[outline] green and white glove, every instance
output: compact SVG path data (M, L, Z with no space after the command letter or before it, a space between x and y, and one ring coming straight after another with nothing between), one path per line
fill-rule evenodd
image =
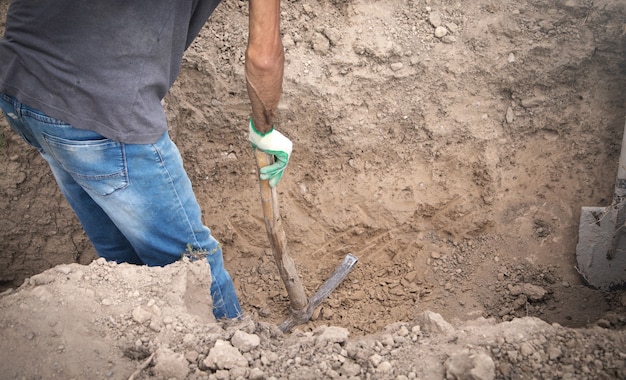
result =
M273 128L264 134L260 133L255 129L251 118L249 125L249 140L253 147L262 151L275 157L275 162L271 165L260 168L260 178L263 180L269 180L270 187L275 187L281 178L289 160L292 150L293 144L288 138Z

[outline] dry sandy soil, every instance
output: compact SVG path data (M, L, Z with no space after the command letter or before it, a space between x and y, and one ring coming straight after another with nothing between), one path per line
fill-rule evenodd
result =
M354 270L313 316L313 320L286 337L272 328L287 316L288 299L272 258L262 216L254 157L245 136L249 107L243 74L247 1L225 0L187 53L179 79L165 100L172 134L182 153L208 225L223 244L227 267L233 276L247 319L239 324L219 324L207 317L202 293L207 281L183 264L167 268L144 268L95 262L95 254L41 158L14 135L2 119L0 183L0 286L5 292L0 299L0 370L10 378L128 378L142 362L146 367L135 377L244 378L317 378L321 377L418 378L605 378L626 378L626 292L602 292L589 287L576 269L575 255L581 206L608 206L612 199L626 111L626 3L620 0L471 1L349 0L283 1L283 28L287 59L279 127L294 143L294 155L278 190L289 249L308 293L313 293L349 252L360 258ZM216 340L229 342L247 359L247 365L219 365L208 359ZM236 331L262 338L259 347L240 347ZM8 0L0 0L0 29L3 25ZM162 365L168 355L183 355L185 359ZM336 327L340 337L318 339ZM166 372L182 366L189 371Z

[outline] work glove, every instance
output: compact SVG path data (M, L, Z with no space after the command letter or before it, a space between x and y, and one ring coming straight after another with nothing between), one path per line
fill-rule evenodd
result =
M271 187L275 187L281 178L289 160L292 150L293 144L288 138L273 128L264 134L260 133L255 129L251 118L249 125L249 140L253 147L262 151L275 157L275 162L272 164L259 169L261 180L268 180Z

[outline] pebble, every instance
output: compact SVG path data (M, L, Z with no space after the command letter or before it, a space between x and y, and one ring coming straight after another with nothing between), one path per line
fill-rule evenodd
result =
M432 26L436 28L441 26L442 24L442 20L441 15L439 12L435 11L429 14L429 21Z
M384 361L378 365L376 369L376 372L385 374L388 373L392 372L393 368L392 364L388 361Z
M380 341L380 343L384 346L388 346L392 347L394 346L395 342L392 336L388 334L385 334Z
M600 328L605 328L607 329L611 327L611 323L609 320L602 318L604 319L600 319L596 322L597 326L602 327Z
M547 353L549 358L554 361L561 357L562 353L562 351L559 347L554 345L550 345L548 348Z
M538 97L529 98L521 100L520 104L525 108L531 108L539 106L546 102L546 98L542 96L538 96Z
M399 62L395 62L390 65L391 70L393 71L397 71L401 70L404 66L403 63Z
M137 307L132 310L132 317L134 321L140 324L142 324L150 320L152 316L152 314L148 311L147 311L140 306Z
M361 367L358 363L352 362L344 362L338 372L341 375L345 377L357 376L361 374Z
M457 24L450 22L445 24L446 28L452 33L456 33L457 32L459 28Z
M434 33L435 37L440 38L442 38L448 34L448 30L446 27L440 26L436 28Z
M107 298L103 298L105 299L102 299L101 304L105 306L109 306L113 305L113 301Z
M192 350L185 353L185 357L189 363L195 363L197 360L199 356L199 354L197 351L193 350Z
M329 52L330 48L330 41L325 36L320 33L316 33L313 38L312 40L313 50L317 53L321 55L325 55Z
M266 379L266 375L265 374L262 370L257 367L251 369L248 377L249 380L262 380Z
M535 349L530 343L526 342L522 342L519 347L519 350L522 355L522 356L527 357L534 353L535 351Z
M542 287L527 283L519 285L509 285L508 289L511 295L516 296L523 294L527 296L530 300L535 301L539 301L543 299L548 292Z
M507 123L508 124L512 124L515 119L515 117L514 112L512 107L508 107L506 111L505 119Z
M378 367L382 361L383 359L381 355L377 354L374 354L370 356L368 360L374 367Z
M509 53L507 60L508 63L514 63L516 59L515 60L515 56L514 53Z

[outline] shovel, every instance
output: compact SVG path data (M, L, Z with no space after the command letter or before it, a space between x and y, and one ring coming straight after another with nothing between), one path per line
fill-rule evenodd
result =
M606 291L617 290L626 286L626 191L626 124L623 136L613 200L611 205L607 207L582 207L579 228L578 243L576 248L577 268L588 284L598 289Z
M290 316L278 327L284 332L289 332L294 326L308 322L315 310L344 279L352 269L358 260L354 255L348 254L334 272L311 298L307 297L293 260L288 254L285 234L282 225L276 188L272 188L267 180L260 180L262 206L265 223L273 255L281 278L286 288L290 302ZM258 168L273 164L273 157L255 148L256 159Z

